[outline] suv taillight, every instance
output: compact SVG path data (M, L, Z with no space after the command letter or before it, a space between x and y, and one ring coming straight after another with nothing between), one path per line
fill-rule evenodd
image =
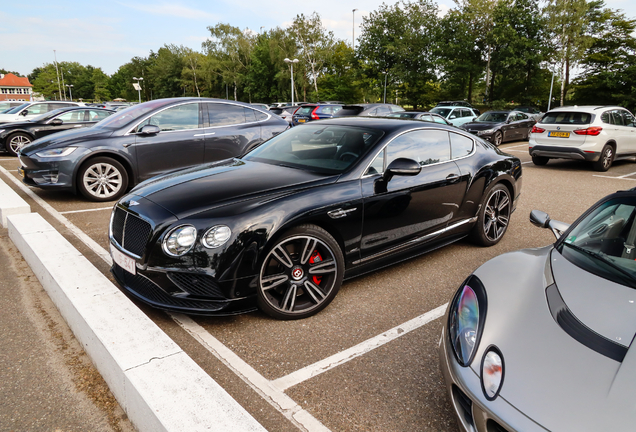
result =
M319 108L318 106L316 107L315 107L311 114L311 118L314 120L318 120L320 119L316 114L316 113Z
M578 129L573 131L575 134L580 135L586 135L597 136L601 133L602 129L602 127L588 127L590 128L582 129Z
M531 133L541 133L545 132L545 129L537 127L538 126L534 125L531 131Z

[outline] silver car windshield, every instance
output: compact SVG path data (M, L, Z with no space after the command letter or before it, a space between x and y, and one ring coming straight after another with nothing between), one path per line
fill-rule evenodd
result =
M271 164L286 166L326 174L338 174L343 172L353 165L368 152L384 133L374 129L346 126L337 126L313 125L309 124L293 128L271 139L244 156L242 160L249 160Z
M566 259L585 270L618 283L636 288L636 231L634 221L636 214L636 199L621 198L608 201L595 209L573 229L558 249Z
M30 103L26 103L13 108L12 108L7 111L5 111L5 114L15 114L19 112L24 108L30 105Z

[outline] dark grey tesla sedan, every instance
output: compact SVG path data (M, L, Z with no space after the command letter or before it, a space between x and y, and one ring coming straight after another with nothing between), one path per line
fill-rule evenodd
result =
M19 172L27 185L48 189L67 190L80 194L93 201L111 201L120 197L131 187L154 176L170 171L242 155L266 140L288 128L288 123L275 115L245 103L205 98L171 98L151 101L136 105L118 112L90 128L63 132L37 140L21 149L18 155L20 163Z

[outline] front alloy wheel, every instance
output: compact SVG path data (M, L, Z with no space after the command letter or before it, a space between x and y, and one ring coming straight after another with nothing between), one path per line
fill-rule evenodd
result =
M18 151L23 147L31 143L32 139L28 135L21 133L17 133L10 136L6 143L5 147L8 153L13 156L17 156Z
M98 157L88 161L83 165L78 174L78 188L83 195L90 200L99 202L115 200L124 194L128 185L128 178L127 173L123 166L115 160L107 157Z
M502 134L500 131L496 131L494 135L493 140L494 145L498 147L499 146L502 144L503 138Z
M289 231L276 242L266 255L260 272L258 296L259 308L276 319L301 319L315 314L327 306L336 295L342 282L344 271L344 260L339 245L328 232L319 227L311 225L302 225Z
M476 243L483 246L491 246L499 242L505 233L509 224L510 217L512 210L512 203L510 193L507 187L501 184L496 184L489 192L486 199L482 203L482 207L479 212L477 224L471 232L471 239Z

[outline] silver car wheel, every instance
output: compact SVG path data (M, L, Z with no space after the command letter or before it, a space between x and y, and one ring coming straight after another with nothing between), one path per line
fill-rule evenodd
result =
M25 146L31 143L31 139L27 136L22 134L17 134L12 136L9 142L9 146L10 152L17 154L20 149Z
M325 301L330 300L330 294L336 285L339 268L334 253L328 245L316 237L305 235L301 235L288 238L281 241L273 247L265 258L260 274L260 288L263 298L271 308L287 315L304 314L320 307Z
M122 174L118 168L108 163L100 162L92 165L87 168L82 178L82 182L86 190L95 198L104 199L110 198L118 194L122 187Z
M497 241L505 232L508 225L511 211L511 202L509 196L503 189L499 189L492 194L486 204L484 222L484 226L483 227L485 236L491 241Z

